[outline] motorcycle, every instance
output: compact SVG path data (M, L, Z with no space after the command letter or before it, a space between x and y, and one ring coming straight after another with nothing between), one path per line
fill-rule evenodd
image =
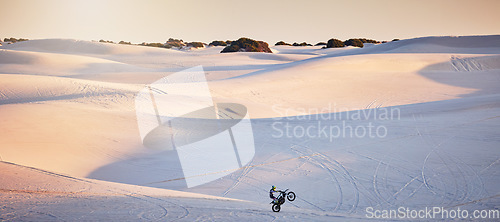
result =
M279 212L281 209L281 205L285 203L285 197L290 201L294 201L296 197L295 193L291 191L290 192L286 192L289 190L287 189L283 191L279 191L280 193L276 199L277 200L273 200L270 204L273 204L272 207L273 212Z

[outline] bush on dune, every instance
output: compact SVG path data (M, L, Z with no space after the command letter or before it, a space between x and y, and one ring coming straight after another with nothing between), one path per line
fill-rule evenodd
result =
M350 39L346 41L343 43L347 46L351 46L363 48L364 46L363 42L359 39Z
M318 42L318 43L314 45L316 46L327 45L327 43L323 42Z
M9 42L13 43L25 41L28 41L29 39L20 38L18 39L12 37L10 38L4 38L4 42Z
M201 42L190 42L185 45L188 47L201 48L205 47L205 44Z
M113 43L115 42L111 41L101 39L101 40L98 41L101 43Z
M230 45L226 47L221 51L221 53L234 52L238 52L240 51L240 47L237 45Z
M213 41L208 45L211 46L226 46L229 44L224 41L219 41L215 40Z
M143 42L143 43L139 45L153 47L157 47L168 48L162 43L147 43Z
M345 46L344 42L343 42L340 40L332 38L333 39L328 40L327 45L326 43L326 48L340 48Z
M362 48L364 47L364 43L367 43L378 44L382 42L376 40L363 38L352 38L347 40L343 42L340 40L332 38L326 43L326 47L323 48L334 48L348 46L353 46ZM315 45L322 45L319 43Z
M124 44L131 45L131 42L120 41L118 44Z
M276 43L275 46L282 45L287 45L289 46L292 45L283 41L280 41Z
M357 38L363 43L371 43L376 44L381 43L381 42L371 39L361 38Z
M268 43L261 41L257 41L252 39L246 38L241 38L236 41L234 41L228 46L224 48L221 52L222 53L235 52L261 52L272 53L272 52L269 48Z
M182 39L177 39L169 38L165 44L166 48L171 48L173 47L180 48L184 46L186 46L186 45L183 41Z
M293 42L293 46L312 46L312 45L305 42L301 43L300 44L295 42L294 44Z

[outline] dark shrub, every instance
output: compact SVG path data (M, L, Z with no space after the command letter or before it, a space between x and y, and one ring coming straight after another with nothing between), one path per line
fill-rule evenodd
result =
M292 45L283 41L280 41L276 43L275 46L282 45L287 45L289 46Z
M168 48L175 47L180 48L184 46L186 46L186 45L183 41L182 39L177 39L169 38L165 44L166 47Z
M18 39L12 37L10 38L4 38L4 42L9 42L14 43L24 41L28 41L29 39L20 38Z
M363 43L371 43L376 44L381 42L372 39L360 38L358 39Z
M399 41L401 39L396 39L398 38L391 40L393 41Z
M17 42L17 39L10 37L12 38L4 38L4 42L8 42L15 43Z
M345 47L344 42L341 41L337 39L331 38L333 39L328 40L327 45L326 43L326 48L334 48Z
M318 43L314 45L316 46L327 45L327 43L323 42L318 42Z
M232 52L236 52L240 51L247 52L261 52L272 53L272 52L269 48L267 43L262 41L257 41L252 39L246 38L241 38L236 41L233 41L230 46L225 47L221 52L221 53Z
M170 47L168 47L162 43L147 43L143 42L145 43L140 44L144 46L157 47L168 48Z
M312 45L305 42L301 43L300 44L295 42L294 44L293 42L293 46L312 46Z
M101 40L98 41L101 43L113 43L115 42L111 41L101 39Z
M167 47L165 44L161 43L150 43L149 46L158 47L164 47L169 48L171 47Z
M206 45L204 43L200 42L190 42L189 44L188 42L186 46L197 48L202 48Z
M226 44L229 45L234 41L228 40L226 40Z
M230 45L226 47L221 51L221 53L232 52L236 52L240 51L240 47L237 45Z
M343 43L347 46L353 46L363 48L364 46L363 42L359 39L350 39L346 41Z
M131 45L131 43L129 42L121 41L117 44L126 44Z
M228 44L224 41L220 41L214 40L216 41L213 41L208 45L213 46L227 46Z

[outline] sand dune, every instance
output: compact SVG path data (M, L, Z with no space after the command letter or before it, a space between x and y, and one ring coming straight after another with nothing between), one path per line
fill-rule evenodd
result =
M181 53L180 51L150 47L140 47L107 43L92 42L79 40L65 39L41 39L39 40L32 40L3 46L4 49L11 49L23 51L43 52L58 53L77 55L84 54L98 55L121 54L133 54L156 53L165 53L166 51L169 53Z
M90 74L116 72L146 72L150 70L144 68L109 60L86 56L62 54L6 50L2 50L0 53L0 67L3 73L14 73L36 75L59 76L67 76L83 74Z
M452 99L483 91L493 91L498 92L498 88L491 84L491 80L497 79L498 67L500 61L498 56L459 54L429 54L425 53L413 54L365 54L317 59L306 63L292 64L255 72L230 79L211 83L215 88L221 88L216 93L222 97L229 97L234 94L236 98L242 98L241 103L251 102L261 105L252 112L254 117L267 117L280 114L272 111L272 105L279 104L292 110L300 108L319 108L329 103L345 110L353 110L374 107L383 107L424 102ZM478 74L466 73L457 73L457 71L481 72L481 79L476 78ZM480 84L453 84L453 82L483 82ZM446 85L434 79L449 79ZM460 79L454 78L460 74ZM279 82L280 87L274 87ZM233 85L239 86L234 90Z

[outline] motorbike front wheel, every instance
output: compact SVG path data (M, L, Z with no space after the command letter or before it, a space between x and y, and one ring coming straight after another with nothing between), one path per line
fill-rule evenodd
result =
M281 207L280 206L279 204L274 204L272 207L273 212L279 212Z
M293 192L289 192L287 195L287 199L290 201L294 201L296 197L295 193Z

